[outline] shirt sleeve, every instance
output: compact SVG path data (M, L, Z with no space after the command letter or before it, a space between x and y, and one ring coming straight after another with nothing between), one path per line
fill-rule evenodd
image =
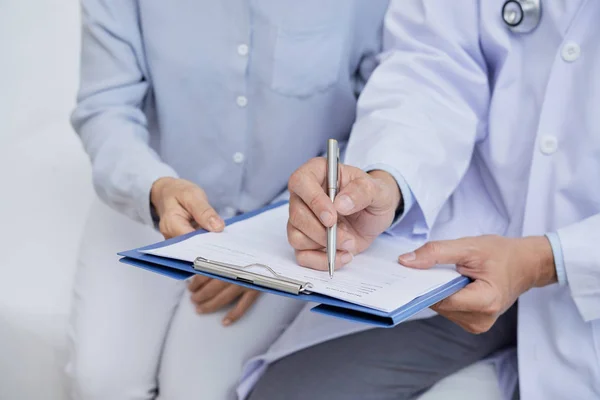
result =
M551 245L555 266L556 272L559 285L564 286L567 284L567 280L566 271L564 263L564 259L562 251L562 246L560 242L560 239L557 233L554 232L545 234Z
M103 0L82 0L82 38L81 79L76 108L71 117L72 124L91 160L94 186L99 197L113 208L140 222L153 225L149 197L151 187L154 181L163 176L177 177L176 172L162 161L159 156L149 145L149 136L146 117L142 109L149 88L138 20L137 2L132 0L115 1Z
M557 236L562 257L566 274L565 281L569 288L572 297L581 315L585 321L600 320L600 247L597 242L598 234L600 230L600 213L576 223L557 230Z
M357 118L348 145L347 162L362 169L375 165L391 173L396 179L405 197L413 201L393 227L392 232L419 239L427 235L444 204L458 186L471 161L476 140L485 133L489 99L489 85L486 63L479 45L479 17L478 2L473 0L459 0L451 2L441 2L434 0L392 0L385 21L383 51L380 64L371 77L359 99Z

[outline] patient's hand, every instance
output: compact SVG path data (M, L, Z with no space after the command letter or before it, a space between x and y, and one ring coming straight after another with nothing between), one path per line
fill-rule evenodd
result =
M191 280L189 284L189 289L191 293L191 300L196 306L196 310L199 314L210 313L214 312L234 302L236 303L231 310L227 313L222 322L225 326L229 325L241 318L252 305L258 297L259 292L218 280L196 275Z
M150 197L160 219L159 226L160 231L166 239L192 232L198 228L213 232L221 232L225 226L223 221L209 203L205 192L198 186L188 180L165 177L155 181L152 187ZM196 307L197 313L209 313L214 312L236 301L235 305L223 319L223 325L229 325L237 320L247 311L257 298L259 293L242 287L200 276L194 276L191 281L189 287L192 294L191 298Z
M151 202L155 208L160 219L159 226L160 231L166 239L174 237L194 231L197 227L210 231L219 232L224 229L224 222L210 204L204 191L197 185L187 180L168 177L157 179L152 186L150 197Z

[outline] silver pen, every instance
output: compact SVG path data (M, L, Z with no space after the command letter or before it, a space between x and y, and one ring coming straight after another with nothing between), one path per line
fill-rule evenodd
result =
M329 139L327 145L327 183L328 195L332 202L333 202L337 194L339 175L339 149L337 140ZM334 273L335 265L337 229L337 223L327 229L327 252L329 276L332 278Z

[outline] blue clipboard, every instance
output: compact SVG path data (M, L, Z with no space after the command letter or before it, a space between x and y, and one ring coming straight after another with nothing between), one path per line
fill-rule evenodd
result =
M470 279L466 277L459 277L415 299L394 311L389 313L358 305L316 293L304 294L293 294L282 291L255 285L241 281L194 269L193 264L189 262L165 258L140 252L144 250L154 249L182 241L196 235L206 233L206 230L199 230L188 234L140 248L118 253L122 257L120 261L124 263L180 280L187 279L195 274L199 274L263 292L270 293L309 302L319 303L312 311L336 317L364 323L380 327L392 327L458 291L469 283ZM282 201L252 212L240 215L227 220L226 225L250 218L268 210L281 206L288 202Z

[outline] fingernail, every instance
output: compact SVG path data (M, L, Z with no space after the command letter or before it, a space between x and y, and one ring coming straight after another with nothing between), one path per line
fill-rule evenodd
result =
M416 260L416 254L415 252L411 252L400 256L398 260L401 262L408 262Z
M354 240L352 239L348 239L342 243L341 248L341 249L346 251L350 253L352 253L354 249Z
M233 322L229 319L224 319L222 323L224 326L228 326Z
M221 227L222 226L220 221L217 217L213 216L209 218L209 224L213 230L219 230Z
M354 207L354 204L351 198L347 195L343 195L341 196L340 196L338 201L339 207L338 206L339 211L343 213L347 213L351 211Z
M325 211L320 214L320 219L323 224L327 225L331 222L332 214L328 212Z
M351 262L353 260L353 256L351 253L347 252L342 255L341 260L343 264L347 264Z

